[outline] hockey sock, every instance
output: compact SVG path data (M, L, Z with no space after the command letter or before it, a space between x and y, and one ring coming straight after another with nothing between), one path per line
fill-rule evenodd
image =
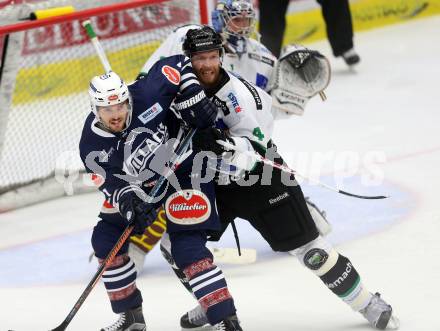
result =
M359 275L349 259L339 253L327 242L320 236L317 239L296 250L291 252L297 256L303 264L320 278L329 289L351 307L353 310L358 311L366 307L371 299L372 294L364 288Z
M127 254L116 256L112 263L103 273L102 278L108 294L111 303L112 309L115 313L119 313L124 312L134 307L140 306L142 303L142 297L140 292L136 286L136 279L137 275L135 266L133 262Z
M236 311L232 297L229 292L227 286L226 281L222 272L217 266L212 263L212 259L208 258L205 258L186 267L183 271L195 296L199 302L201 306L206 312L207 317L211 325L218 323L226 317L235 314Z

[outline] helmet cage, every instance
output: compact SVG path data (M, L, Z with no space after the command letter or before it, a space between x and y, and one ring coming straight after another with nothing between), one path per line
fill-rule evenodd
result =
M213 24L217 31L223 33L227 36L231 35L239 37L244 37L248 38L253 32L255 27L256 19L255 11L251 2L243 0L230 0L218 3L216 10L213 13ZM234 18L246 18L250 21L247 27L242 27L234 24Z

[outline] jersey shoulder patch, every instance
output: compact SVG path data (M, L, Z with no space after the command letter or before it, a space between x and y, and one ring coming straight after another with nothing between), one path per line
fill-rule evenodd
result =
M181 78L180 74L178 70L168 65L164 65L161 69L162 74L173 84L175 85L179 85L180 83Z

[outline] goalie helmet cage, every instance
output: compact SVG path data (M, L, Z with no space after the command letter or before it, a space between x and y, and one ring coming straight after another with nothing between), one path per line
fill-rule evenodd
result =
M22 22L0 27L0 38L4 40L0 72L0 213L9 210L66 195L90 191L95 189L90 177L86 174L79 156L78 146L83 124L90 110L90 105L87 89L92 76L104 74L104 70L81 24L85 19L90 19L114 71L129 82L134 80L145 62L165 37L178 26L194 23L208 24L207 0L133 0L84 10L61 16L35 21Z

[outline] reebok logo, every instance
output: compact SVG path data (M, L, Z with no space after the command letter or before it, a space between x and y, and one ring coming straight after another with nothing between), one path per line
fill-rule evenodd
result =
M269 199L269 204L271 204L271 205L284 199L288 197L290 193L286 192L280 195L275 198Z

